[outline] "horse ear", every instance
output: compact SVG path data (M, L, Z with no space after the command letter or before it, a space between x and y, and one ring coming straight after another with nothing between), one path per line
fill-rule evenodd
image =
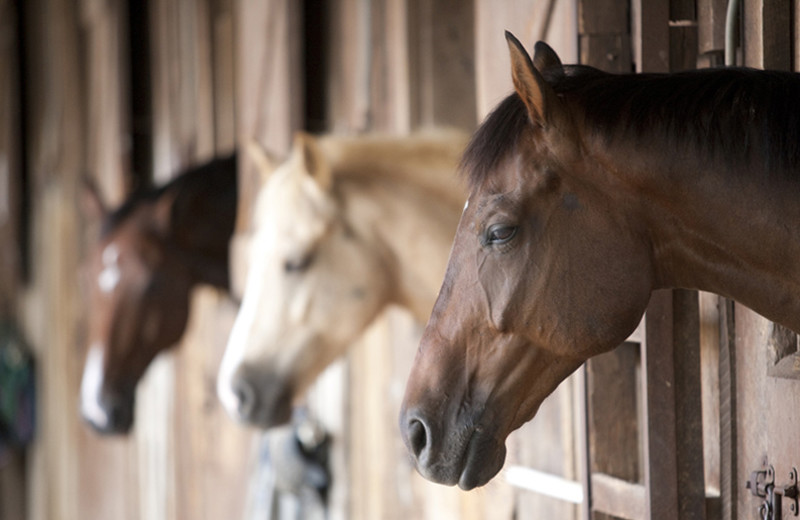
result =
M246 148L248 154L255 164L259 171L262 183L262 185L277 168L280 162L273 156L257 141L252 139L247 141Z
M173 224L175 203L178 197L178 190L174 189L169 189L161 194L153 204L153 210L150 217L153 227L160 235L164 236L168 235Z
M533 65L539 72L552 71L560 76L564 75L562 62L554 50L546 43L542 41L538 41L534 47Z
M94 181L87 176L83 176L81 182L81 195L80 206L83 217L92 222L100 222L108 213L106 206Z
M546 82L539 71L534 65L529 55L520 42L507 30L505 34L509 48L511 60L513 82L517 93L526 106L530 118L533 123L546 129L551 119L551 112L557 100L555 93Z
M331 187L331 170L327 160L320 149L316 139L311 135L304 132L298 132L295 134L292 154L292 159L300 169L312 176L321 187L326 190Z

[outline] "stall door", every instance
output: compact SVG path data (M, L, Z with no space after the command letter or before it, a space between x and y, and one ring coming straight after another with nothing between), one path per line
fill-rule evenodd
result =
M732 497L736 510L733 517L743 519L769 518L773 520L798 518L797 485L797 472L800 467L800 357L797 335L780 326L776 325L741 305L735 305L735 365L733 369L735 380L735 421L730 430L735 438L735 481L733 486L736 497Z

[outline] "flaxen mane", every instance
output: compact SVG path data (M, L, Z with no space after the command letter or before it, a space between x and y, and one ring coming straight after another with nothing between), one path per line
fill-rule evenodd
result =
M563 75L546 75L547 81L571 109L576 122L584 131L602 135L608 146L619 140L631 140L638 146L660 147L665 153L681 156L687 155L719 161L726 165L757 165L770 174L800 177L800 74L739 68L699 70L673 74L644 74L612 75L587 66L566 66ZM516 93L512 93L495 108L474 135L464 154L461 166L473 187L482 182L515 147L523 129L530 124L525 107Z

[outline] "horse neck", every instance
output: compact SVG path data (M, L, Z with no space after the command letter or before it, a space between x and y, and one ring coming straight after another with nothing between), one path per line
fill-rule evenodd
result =
M228 248L233 231L236 214L237 188L236 182L235 161L227 160L218 160L207 167L219 167L203 174L203 179L187 177L187 182L178 184L173 188L179 190L175 202L169 231L170 239L169 244L171 251L185 264L195 283L203 283L224 289L229 289L229 271Z
M611 155L625 160L606 169L617 173L626 189L618 190L628 196L628 201L641 211L649 240L652 244L656 281L659 286L693 288L714 292L741 302L768 318L800 332L800 264L796 260L800 256L800 183L791 180L791 172L769 171L754 165L733 167L718 160L685 156L667 158L665 153L636 151L633 146L603 155L606 162Z
M349 175L339 181L339 186L348 223L368 237L382 259L393 291L391 302L407 308L422 322L427 319L435 301L444 273L453 237L461 212L461 208L466 197L458 183L454 163L444 170L429 168L425 170L427 177L425 182L418 182L413 178L398 176L390 173L365 175ZM431 189L430 184L436 176L440 180L439 189Z

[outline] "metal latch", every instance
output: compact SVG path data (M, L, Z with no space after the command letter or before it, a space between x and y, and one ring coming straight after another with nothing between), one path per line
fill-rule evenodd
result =
M753 471L746 485L753 495L764 499L759 507L759 519L764 520L781 520L783 516L783 500L789 501L789 509L794 516L798 516L798 478L797 469L793 467L788 477L789 483L785 485L775 485L775 472L773 466L769 465L766 469Z

